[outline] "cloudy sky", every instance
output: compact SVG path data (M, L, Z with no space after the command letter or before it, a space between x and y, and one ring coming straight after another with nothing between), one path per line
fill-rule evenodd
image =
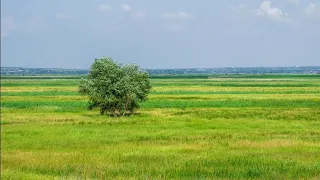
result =
M276 0L270 1L248 0L225 0L221 1L205 0L200 1L182 0L163 0L159 1L141 0L56 0L52 1L36 0L1 0L1 66L28 67L85 68L89 68L95 59L104 56L111 56L117 61L125 64L130 63L136 63L145 68L235 67L270 66L291 66L320 65L320 0Z

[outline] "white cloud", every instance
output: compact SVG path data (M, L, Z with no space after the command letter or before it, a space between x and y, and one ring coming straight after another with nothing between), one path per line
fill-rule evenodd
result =
M308 15L310 15L314 13L317 7L314 3L310 2L310 3L305 9L305 13Z
M16 28L16 25L12 17L1 17L1 37L5 37L10 35L10 32Z
M176 20L183 19L191 19L195 17L193 14L190 14L185 12L179 11L180 12L167 13L163 14L163 17L169 19L178 19Z
M255 10L256 14L260 16L266 16L271 19L281 21L289 21L289 19L287 17L287 13L282 12L282 10L278 8L272 7L272 5L271 1L264 1L260 6L260 8Z
M131 11L132 9L130 6L126 4L122 4L121 7L122 10L125 11Z
M107 4L101 4L103 5L99 5L98 10L101 11L105 11L103 12L108 11L111 9L111 6Z
M60 13L56 13L58 14L55 14L55 18L57 19L64 20L71 20L72 18L72 16Z

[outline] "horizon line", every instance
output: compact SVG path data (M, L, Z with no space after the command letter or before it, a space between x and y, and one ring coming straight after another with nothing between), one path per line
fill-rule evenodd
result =
M164 70L181 69L215 69L232 68L283 68L300 67L319 67L320 69L320 65L307 65L305 66L236 66L230 67L232 66L224 67L209 67L205 68L201 67L185 68L142 68L140 69L147 70ZM53 69L70 70L88 70L91 68L62 68L52 67L48 68L42 67L20 67L8 66L6 67L0 67L1 69L4 68L14 68L31 69Z

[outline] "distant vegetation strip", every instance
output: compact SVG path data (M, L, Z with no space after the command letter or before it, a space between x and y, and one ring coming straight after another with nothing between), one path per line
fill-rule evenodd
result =
M154 79L201 79L220 78L260 78L264 79L265 78L320 78L320 74L245 74L241 75L237 74L230 74L218 75L220 74L214 75L215 74L211 75L154 75L149 78Z
M281 107L291 107L300 108L304 107L311 108L320 108L320 99L307 99L299 100L273 99L251 100L253 99L241 100L232 99L228 100L209 101L189 100L174 100L167 99L163 100L150 100L140 105L144 108L186 108L209 107L270 107L274 108ZM51 107L53 106L66 108L69 110L76 109L80 109L84 110L87 105L87 101L52 101L46 100L48 101L3 101L1 107L4 108L11 108L24 109L42 107L46 106Z
M318 82L306 81L298 82L265 82L267 81L261 82L220 82L216 81L200 82L196 81L192 82L193 81L189 82L158 82L152 83L154 88L155 87L164 87L168 86L173 87L177 86L182 87L198 86L203 87L214 86L219 87L320 87L320 83ZM67 81L58 81L56 82L42 81L23 82L19 81L16 82L12 81L3 81L1 84L2 87L24 87L28 86L47 87L52 87L56 86L60 87L71 86L78 86L79 83L76 81L69 82Z
M183 108L153 109L142 110L143 114L134 115L140 117L145 117L152 120L152 114L146 115L145 112L161 112L161 116L167 117L174 116L187 121L187 119L201 119L203 124L206 120L223 119L223 121L216 121L215 123L220 123L227 119L232 119L234 124L242 118L244 119L265 120L265 119L272 120L308 120L317 121L320 113L320 108L292 108L282 107L278 108L252 107L248 108L212 107ZM1 111L5 114L2 117L1 124L6 125L12 123L22 122L26 123L31 119L37 119L40 121L51 121L48 123L55 123L56 118L62 121L72 120L76 122L75 117L81 116L86 110L82 109L82 107L75 108L54 106L40 106L32 108L24 109L6 108ZM102 120L102 122L106 122L106 117L96 116L96 121ZM130 119L130 122L137 123L145 122L134 119ZM17 119L12 119L11 113L15 113ZM24 114L22 118L18 114ZM44 113L47 119L43 118ZM67 118L71 116L73 118ZM118 121L113 121L117 123Z
M2 74L1 79L79 79L87 77L85 75L71 76L58 76L60 75L52 76L9 76L3 75Z
M50 80L24 80L26 81L20 80L14 80L10 81L6 80L4 80L1 82L1 86L4 87L30 87L34 86L39 87L47 87L45 86L52 87L58 87L73 86L77 86L79 85L79 81L69 80L56 80L58 81Z
M302 90L294 91L278 91L280 92L274 91L262 91L264 90L258 91L186 91L180 90L182 91L156 91L149 93L152 95L203 95L224 94L320 94L320 90L316 90L300 91ZM76 91L23 91L19 92L1 92L1 96L79 96L79 93Z
M201 79L220 78L263 78L261 79L268 78L320 78L320 74L205 74L203 75L151 75L150 78L153 79ZM79 79L84 78L87 76L85 75L53 75L55 76L49 75L45 75L25 76L17 76L3 75L2 74L1 79Z
M174 83L174 82L170 84L168 83L157 83L152 85L155 86L162 86L160 87L167 86L208 86L212 86L231 87L320 87L320 83L271 83L267 82L259 83L226 83L214 82L202 83L200 84L196 82L192 83Z
M23 91L19 92L1 92L1 96L72 96L79 95L79 93L75 91L37 91L39 92L33 91Z

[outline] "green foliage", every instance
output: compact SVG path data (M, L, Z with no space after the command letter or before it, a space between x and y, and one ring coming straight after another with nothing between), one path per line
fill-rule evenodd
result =
M111 58L107 57L103 57L99 59L96 59L91 68L87 79L82 79L80 82L79 93L89 96L89 109L93 109L95 107L99 107L101 115L108 112L115 116L125 115L127 113L132 114L139 106L138 102L143 102L147 100L147 96L151 88L151 82L150 84L148 73L141 71L138 65L134 64L123 66L114 62Z

